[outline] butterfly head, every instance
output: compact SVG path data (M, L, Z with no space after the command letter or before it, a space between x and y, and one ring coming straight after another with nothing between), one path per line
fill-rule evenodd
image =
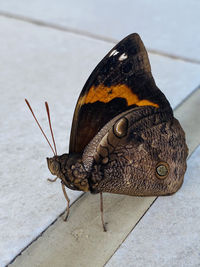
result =
M60 156L55 156L51 158L47 158L47 164L50 171L52 175L55 175L62 180L63 183L69 188L73 190L88 191L89 191L88 176L88 174L86 170L82 161L82 158L80 154L64 154Z
M50 171L52 175L56 175L58 177L60 176L61 168L60 159L59 161L59 156L55 156L51 158L48 158L47 156L47 164Z

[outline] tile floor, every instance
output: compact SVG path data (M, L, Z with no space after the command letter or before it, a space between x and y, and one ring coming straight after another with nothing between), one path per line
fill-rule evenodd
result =
M59 183L49 184L46 180L49 175L44 157L51 156L51 152L33 121L24 102L25 96L29 99L46 132L48 127L43 101L47 100L50 106L57 145L60 154L67 151L74 107L80 91L90 73L103 56L112 48L115 42L132 32L138 32L148 49L153 73L157 84L167 96L186 130L191 154L200 142L200 135L198 111L200 103L198 88L200 84L200 38L198 33L200 22L199 12L200 8L198 1L152 1L148 0L136 1L55 1L40 0L32 1L0 0L0 88L1 92L0 143L1 148L0 175L0 266L8 265L26 246L33 242L10 266L70 266L103 266L107 261L107 266L200 266L199 233L199 199L198 195L199 185L199 148L193 153L188 162L188 170L183 188L174 196L167 198L158 198L150 208L153 198L142 199L117 196L106 196L105 202L107 206L106 217L109 222L110 231L103 236L99 223L98 199L86 194L72 206L71 219L75 220L74 226L70 221L65 225L59 218L39 239L35 240L64 210L65 203ZM79 192L69 191L72 202L80 196ZM130 217L124 211L124 207L132 213ZM45 250L47 243L53 249ZM88 230L88 221L92 222ZM58 229L63 229L60 236ZM91 253L97 257L89 257ZM82 219L79 218L82 209ZM147 213L142 217L147 208Z

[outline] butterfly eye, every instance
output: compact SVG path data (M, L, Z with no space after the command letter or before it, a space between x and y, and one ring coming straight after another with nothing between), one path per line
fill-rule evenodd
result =
M164 179L168 176L169 172L169 165L167 163L163 162L159 162L156 167L156 174L157 178L162 179Z

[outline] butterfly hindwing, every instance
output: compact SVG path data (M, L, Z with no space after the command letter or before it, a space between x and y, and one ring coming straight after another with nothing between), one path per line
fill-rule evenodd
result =
M150 106L144 106L131 109L117 116L106 124L92 140L85 149L82 157L85 168L90 175L88 178L89 188L92 193L106 192L137 196L150 196L167 195L176 192L182 184L185 171L186 171L187 146L185 143L185 134L178 121L174 118L172 113Z
M152 76L150 65L145 47L138 34L131 34L116 45L103 59L97 66L88 79L79 97L74 114L71 132L70 145L70 153L82 153L85 147L104 125L113 118L124 111L140 106L152 106L156 108L168 109L171 110L169 103L162 92L157 87Z

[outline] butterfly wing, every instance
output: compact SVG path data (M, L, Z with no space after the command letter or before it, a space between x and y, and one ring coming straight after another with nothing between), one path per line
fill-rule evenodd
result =
M137 196L151 196L166 195L174 193L179 189L182 184L186 167L186 160L188 152L187 146L185 142L185 134L179 123L173 116L173 114L151 106L134 108L119 115L106 124L92 140L85 149L82 157L85 168L90 174L88 180L91 193L107 192Z
M117 115L134 107L143 106L151 106L159 108L172 110L165 96L157 87L151 73L151 69L146 50L141 39L138 34L131 34L116 45L103 59L94 70L88 79L78 99L74 114L71 132L69 153L82 153L85 147L105 124Z

